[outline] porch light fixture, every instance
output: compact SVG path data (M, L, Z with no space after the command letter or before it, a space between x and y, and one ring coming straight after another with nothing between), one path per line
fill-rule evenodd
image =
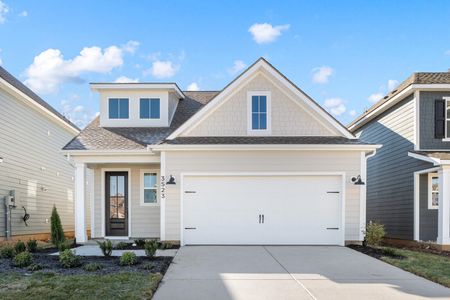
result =
M0 163L3 163L3 157L0 157Z
M365 185L365 182L363 182L360 175L356 176L358 177L352 177L351 180L355 185Z
M169 178L169 179L166 183L166 184L170 184L175 185L176 184L175 179L171 174Z

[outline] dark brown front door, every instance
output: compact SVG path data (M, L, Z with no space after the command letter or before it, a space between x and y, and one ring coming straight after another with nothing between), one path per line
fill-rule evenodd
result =
M105 175L105 193L106 197L105 202L105 211L106 215L105 220L106 236L128 236L128 172L106 172Z

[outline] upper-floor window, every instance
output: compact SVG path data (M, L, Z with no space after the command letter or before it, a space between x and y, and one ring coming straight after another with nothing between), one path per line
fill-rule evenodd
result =
M438 174L434 173L429 173L428 176L428 209L438 209L439 199L439 181Z
M141 98L140 101L140 118L143 119L159 119L160 117L160 99L158 98Z
M448 98L446 99L445 100L445 135L446 133L445 138L450 139L450 99Z
M129 117L129 99L127 98L110 98L109 101L109 118L112 119L128 119Z
M270 115L271 111L270 104L270 92L249 92L248 99L248 112L249 110L248 119L248 130L250 134L256 134L260 133L267 134L270 130Z

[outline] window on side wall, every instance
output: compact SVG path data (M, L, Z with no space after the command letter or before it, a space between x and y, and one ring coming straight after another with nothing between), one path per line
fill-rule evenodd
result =
M149 170L142 170L141 173L141 204L142 206L146 206L157 205L158 203L158 186L157 184L158 176L157 172Z
M429 173L428 176L428 209L438 209L439 199L439 185L438 174L434 173Z
M128 119L129 117L129 99L125 98L110 98L109 101L108 105L109 111L109 119Z
M269 134L271 129L271 103L270 92L248 92L248 130L249 134Z
M159 119L160 117L160 99L158 98L141 98L140 101L140 119Z
M448 98L446 98L445 101L445 137L446 139L450 139L450 99Z

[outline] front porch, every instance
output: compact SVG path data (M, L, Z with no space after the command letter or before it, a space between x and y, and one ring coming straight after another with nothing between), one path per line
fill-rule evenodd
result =
M105 238L115 240L150 239L160 239L160 176L161 172L159 157L147 151L146 155L129 155L78 156L72 156L76 166L75 187L75 236L78 243L85 243L90 239L101 239ZM90 236L87 235L90 229Z

